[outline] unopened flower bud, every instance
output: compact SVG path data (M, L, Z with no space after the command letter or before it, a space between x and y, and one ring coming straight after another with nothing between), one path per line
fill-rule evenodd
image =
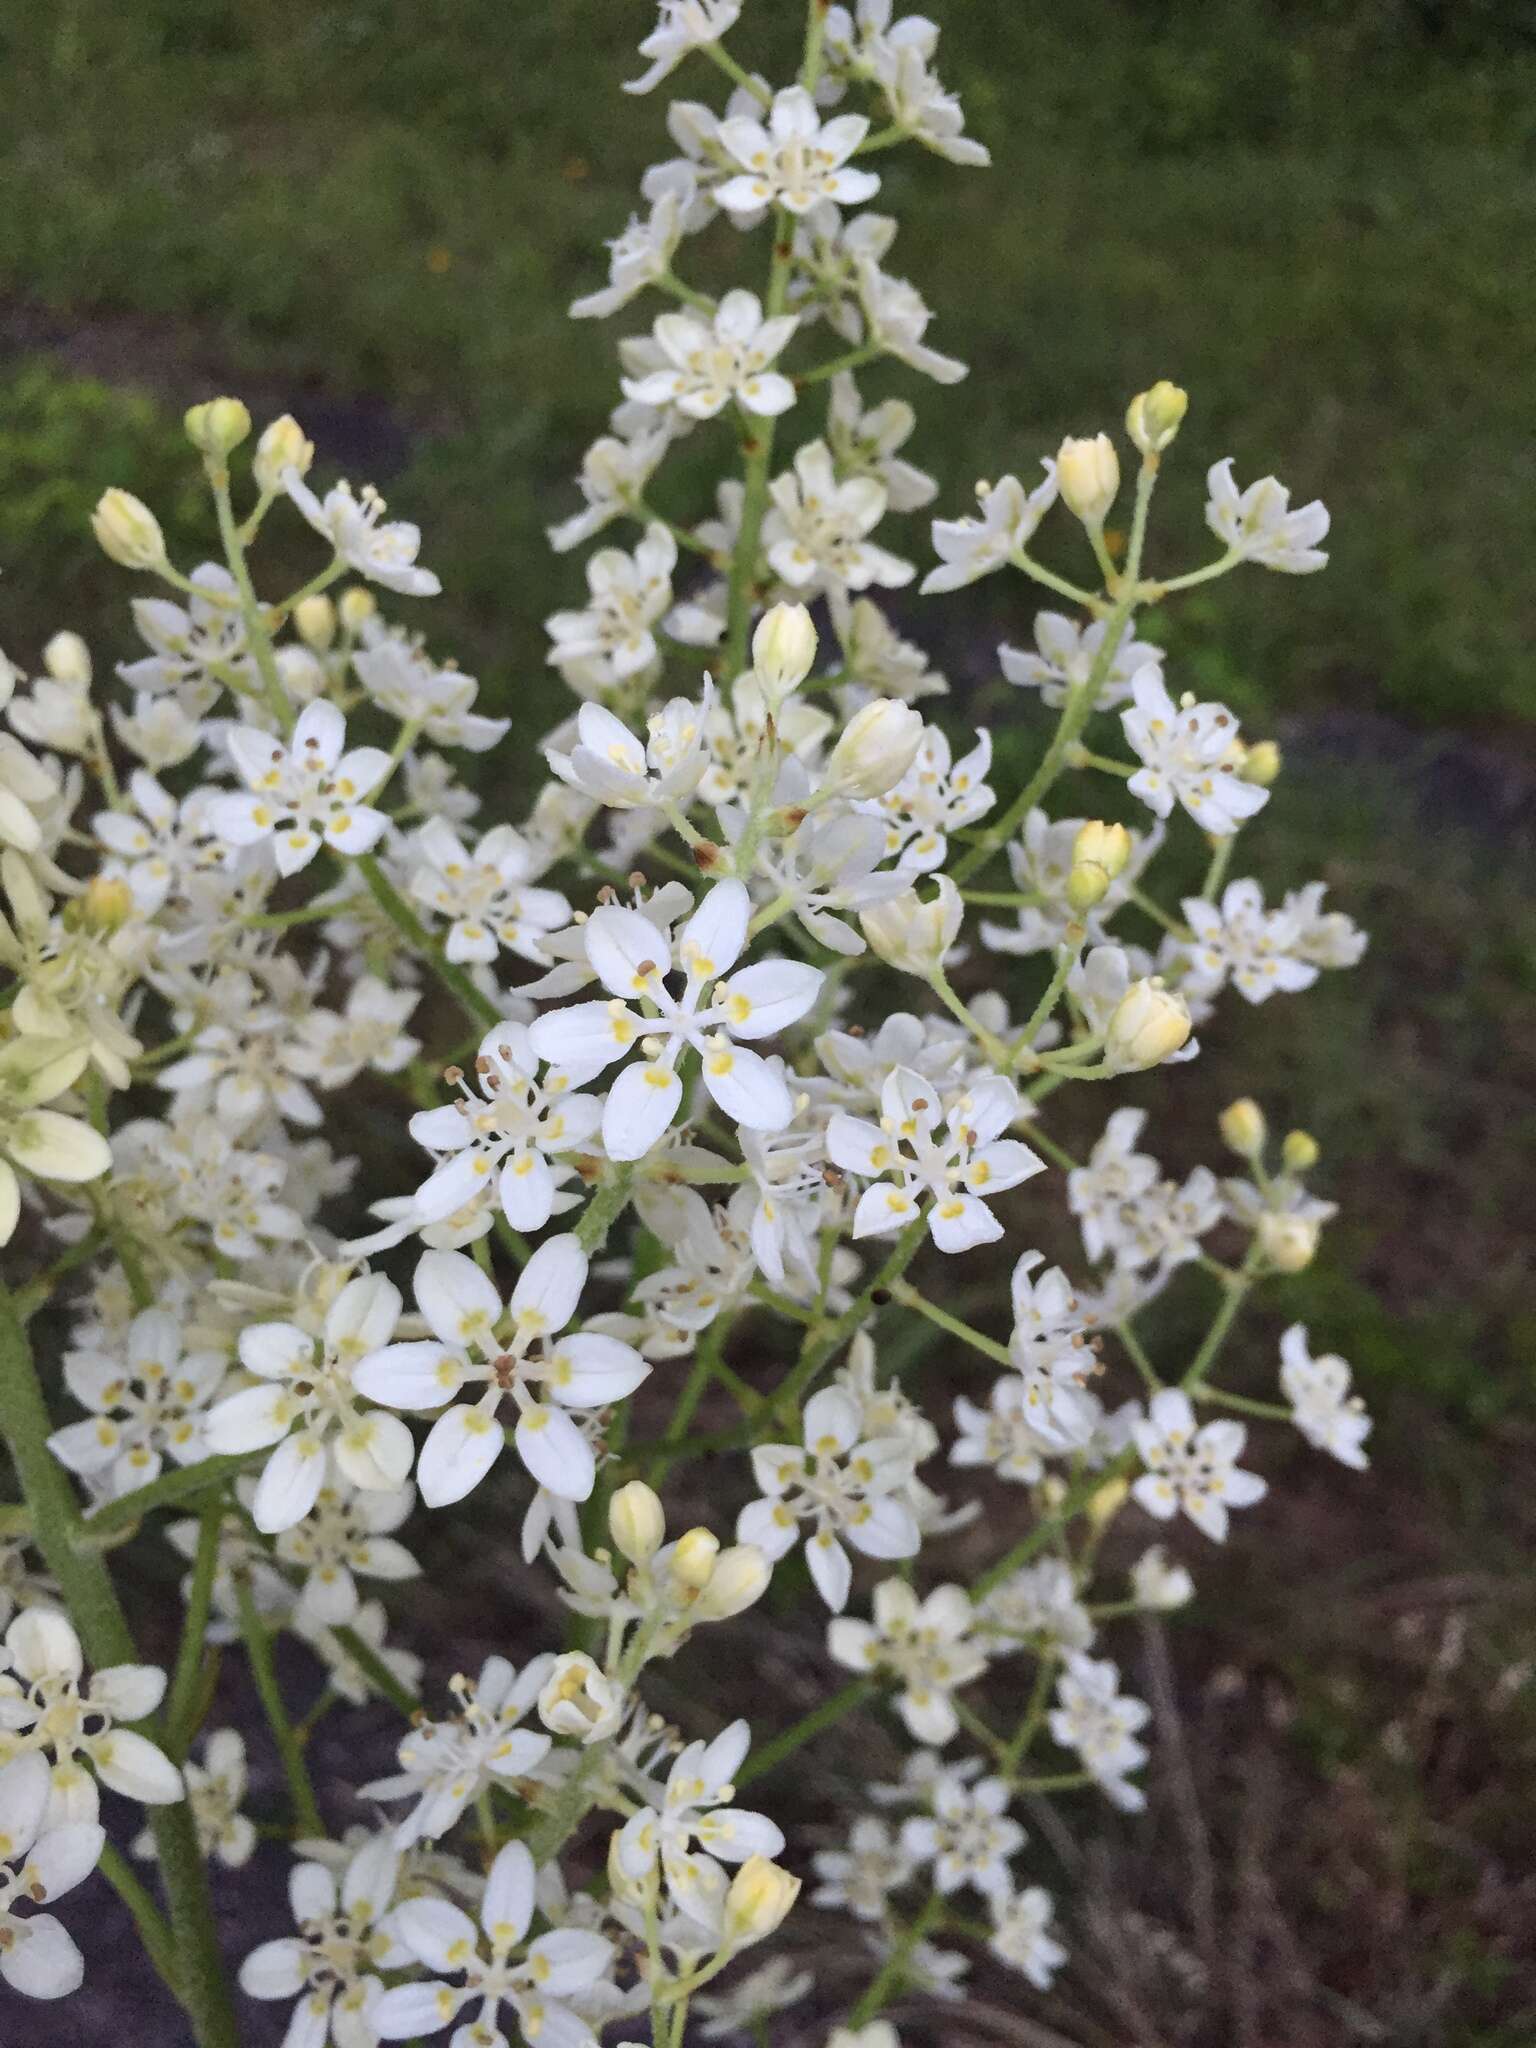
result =
M685 1587L700 1591L707 1585L714 1571L720 1550L719 1540L708 1529L696 1527L684 1533L674 1547L670 1561L670 1569L673 1579Z
M94 932L106 934L119 930L127 923L133 912L133 897L127 881L121 878L96 875L75 900L80 927Z
M806 679L814 661L819 640L806 605L798 603L778 603L765 612L753 635L752 652L755 675L770 705L775 709Z
M1102 432L1092 437L1064 439L1057 456L1057 480L1062 500L1079 520L1091 528L1101 528L1118 492L1120 480L1118 455L1108 436Z
M97 541L109 558L126 568L144 571L158 570L166 565L167 559L162 531L152 512L133 494L115 487L103 493L92 515L91 522Z
M92 680L92 662L87 644L80 635L68 630L55 633L47 643L43 651L44 666L51 677L62 683L86 688Z
M1086 912L1103 900L1113 881L1124 868L1132 850L1130 834L1123 825L1088 820L1080 829L1074 841L1072 864L1068 877L1066 894L1071 907L1079 913Z
M731 1619L753 1605L767 1589L771 1576L771 1566L764 1552L755 1544L740 1544L722 1550L708 1581L694 1605L693 1613L698 1620L708 1622Z
M585 1746L615 1733L623 1717L625 1698L623 1687L605 1675L592 1658L581 1652L557 1656L549 1679L538 1697L538 1712L545 1726L556 1734L578 1737Z
M925 902L914 889L860 912L860 926L870 947L887 964L926 979L939 968L960 932L964 914L963 900L951 877L937 877L937 894Z
M1267 1133L1266 1121L1258 1104L1248 1097L1232 1102L1221 1115L1219 1122L1221 1136L1228 1148L1240 1157L1253 1159L1263 1151Z
M753 1854L742 1863L732 1879L725 1901L723 1923L727 1946L737 1947L760 1941L775 1932L793 1906L800 1890L800 1881L766 1857Z
M1159 978L1151 977L1133 983L1109 1020L1105 1051L1110 1065L1123 1072L1153 1067L1177 1052L1190 1038L1192 1023L1187 1002L1182 995L1167 989Z
M641 1480L626 1484L615 1493L610 1503L608 1520L611 1537L621 1554L634 1564L647 1563L664 1541L665 1525L663 1506L657 1494Z
M293 617L296 630L306 645L317 654L325 652L333 642L337 626L336 608L329 595L318 593L302 599L295 609Z
M878 698L863 706L843 730L827 762L824 787L842 796L872 800L883 795L905 776L917 754L923 735L923 719L917 711L896 699Z
M349 587L342 595L339 605L339 615L344 629L351 634L358 634L363 626L377 613L377 602L371 592L359 585Z
M1304 1270L1315 1257L1319 1235L1319 1223L1294 1213L1266 1212L1261 1218L1258 1231L1259 1244L1270 1264L1279 1272L1293 1274Z
M260 436L252 465L256 484L263 494L275 497L283 488L283 473L292 468L301 477L306 474L313 462L314 448L295 419L285 414L269 424Z
M1126 430L1133 443L1143 455L1161 455L1175 439L1188 407L1188 393L1165 378L1132 399L1126 415Z
M622 1903L643 1910L655 1899L659 1886L659 1874L654 1858L650 1860L643 1875L635 1878L626 1870L622 1853L623 1829L615 1829L610 1837L607 1858L607 1872L611 1896Z
M237 398L222 397L191 407L184 416L185 431L193 446L208 459L222 463L234 449L244 441L251 431L252 421L247 407Z
M1273 740L1261 740L1248 745L1238 771L1239 779L1259 787L1270 787L1278 778L1283 764L1281 750Z
M1307 1173L1316 1165L1320 1157L1320 1148L1316 1140L1307 1132L1297 1129L1287 1133L1282 1143L1281 1154L1283 1167L1287 1173L1299 1175Z
M1097 1535L1112 1521L1129 1496L1129 1481L1121 1476L1105 1482L1090 1498L1085 1509L1093 1532Z

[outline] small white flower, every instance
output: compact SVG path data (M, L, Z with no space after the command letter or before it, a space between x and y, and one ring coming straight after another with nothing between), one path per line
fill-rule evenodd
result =
M1282 1333L1280 1383L1283 1394L1291 1406L1293 1423L1309 1443L1355 1469L1365 1469L1369 1461L1362 1446L1373 1425L1361 1399L1350 1392L1351 1376L1347 1363L1335 1354L1312 1357L1309 1351L1306 1327L1298 1322Z
M1215 703L1197 704L1188 696L1175 707L1158 668L1146 667L1132 678L1133 707L1120 713L1126 741L1144 764L1126 785L1161 818L1168 817L1176 799L1204 830L1218 837L1228 837L1267 803L1270 791L1239 777L1238 721L1224 706Z
M976 1616L963 1586L939 1586L920 1603L914 1590L905 1581L889 1578L874 1588L872 1624L841 1616L829 1622L828 1644L835 1661L855 1671L891 1670L904 1684L896 1705L913 1740L941 1747L954 1737L961 1725L950 1695L982 1674L988 1664L985 1649L971 1636Z
M1236 1466L1246 1441L1246 1427L1227 1417L1197 1427L1190 1397L1179 1389L1163 1388L1151 1398L1148 1418L1135 1423L1134 1438L1146 1469L1131 1490L1140 1505L1159 1520L1171 1519L1180 1509L1212 1540L1223 1541L1228 1530L1228 1508L1251 1505L1268 1493L1265 1480Z
M995 1897L991 1902L995 1929L987 1944L992 1953L1021 1973L1041 1992L1050 1989L1055 1973L1067 1959L1069 1951L1048 1932L1054 1918L1054 1905L1049 1893L1039 1886L1030 1886L1007 1897Z
M366 579L405 596L437 595L442 587L436 574L415 565L420 543L420 530L409 522L381 522L386 503L372 486L365 486L358 498L344 480L333 487L321 502L293 468L283 472L283 487L306 521L334 546L337 557Z
M388 1914L399 1877L399 1852L387 1834L370 1837L348 1862L339 1879L321 1862L300 1862L289 1876L289 1901L298 1934L265 1942L248 1954L239 1973L240 1986L247 1996L262 2000L297 1999L286 2040L303 2048L373 2048L377 2040L376 2015L384 1987L380 1973L410 1966L412 1955L391 1932Z
M1232 458L1214 464L1206 476L1210 496L1205 509L1208 528L1240 557L1268 568L1294 574L1310 573L1325 567L1329 558L1319 545L1329 532L1330 516L1320 499L1291 511L1289 490L1272 477L1262 478L1240 493L1232 476Z
M1102 619L1083 626L1066 615L1045 609L1035 615L1035 652L1004 644L998 648L1000 664L1007 681L1021 687L1039 689L1045 706L1060 709L1070 688L1083 689L1102 653L1107 627ZM1093 700L1097 710L1115 709L1130 700L1132 679L1144 666L1161 664L1165 652L1154 643L1137 641L1129 624L1118 637L1114 653Z
M879 1924L887 1919L889 1895L904 1886L913 1875L914 1861L890 1827L877 1816L863 1815L853 1821L846 1850L818 1850L812 1861L821 1883L810 1903L821 1908L842 1908L860 1921Z
M822 124L811 95L798 85L779 90L773 100L766 125L749 115L735 115L719 123L719 141L742 170L715 191L717 203L734 216L752 216L765 206L778 204L793 214L805 214L824 200L849 207L873 196L881 182L876 174L847 167L848 160L869 131L867 117L844 114Z
M620 1870L631 1884L646 1885L659 1865L674 1903L707 1929L720 1925L729 1881L721 1864L740 1864L753 1855L772 1859L783 1851L785 1839L779 1828L763 1814L734 1807L734 1779L749 1752L750 1732L745 1720L737 1720L710 1742L694 1741L681 1751L670 1769L662 1798L632 1815L619 1833L613 1853Z
M740 14L742 0L661 0L658 23L639 45L640 54L652 61L643 76L625 83L623 89L632 94L647 93L668 76L691 51L717 41L733 27Z
M1209 1001L1221 990L1229 977L1249 1002L1258 1004L1276 992L1293 993L1309 987L1317 978L1319 969L1298 952L1302 934L1301 920L1286 910L1266 911L1260 884L1251 879L1229 882L1218 905L1196 898L1184 898L1182 908L1195 940L1177 955L1187 966L1180 986L1192 997Z
M686 192L680 188L646 193L653 201L650 213L643 218L633 215L623 233L609 241L609 284L574 300L569 309L570 318L607 318L667 274L684 228ZM598 528L590 527L587 532L554 544L560 552ZM657 442L651 468L665 446L664 435ZM634 428L636 446L646 434L644 428Z
M1152 1612L1173 1611L1185 1605L1193 1598L1195 1589L1192 1577L1184 1566L1171 1560L1161 1545L1151 1545L1136 1561L1131 1570L1132 1593L1137 1606Z
M600 437L586 450L577 484L585 503L581 510L546 531L553 552L567 553L606 528L613 520L630 512L666 451L667 436L663 426L646 431L640 430L626 438L610 435Z
M1026 1841L1025 1830L1006 1813L1010 1793L1004 1779L992 1776L967 1785L946 1774L935 1788L931 1813L915 1815L902 1826L902 1847L919 1863L933 1865L934 1886L945 1898L967 1883L991 1900L1005 1897L1012 1889L1007 1859Z
M53 1432L48 1445L60 1462L102 1488L106 1498L115 1498L158 1479L167 1454L179 1465L191 1465L208 1455L204 1410L226 1375L225 1355L214 1351L183 1352L183 1333L175 1315L153 1308L135 1316L125 1335L122 1357L93 1350L79 1349L66 1354L65 1379L70 1391L92 1416Z
M1045 459L1043 480L1030 492L1010 473L993 485L979 485L977 491L982 517L932 522L932 541L942 563L924 577L920 589L926 595L960 588L1007 564L1025 547L1059 493L1054 464Z
M839 479L828 444L819 439L803 445L794 455L792 469L776 477L770 485L770 507L763 529L763 543L773 572L797 591L823 589L835 593L864 589L874 584L893 589L909 583L915 571L911 564L889 553L869 538L888 508L885 486L867 473Z
M567 672L567 677L586 696L648 670L659 654L654 630L672 602L671 574L677 559L677 544L669 529L654 521L632 553L616 548L601 548L586 564L589 599L586 609L555 612L544 623L553 643L547 659Z
M980 1615L986 1627L1004 1642L1025 1645L1037 1651L1081 1651L1092 1643L1095 1633L1094 1623L1082 1604L1073 1568L1062 1559L1046 1558L1024 1566L997 1585L981 1602Z
M550 1735L519 1726L546 1684L555 1659L547 1655L533 1659L520 1673L503 1657L490 1657L474 1681L459 1675L449 1683L458 1707L450 1719L418 1721L397 1748L398 1773L362 1786L361 1796L389 1802L409 1797L416 1803L394 1830L394 1843L403 1850L422 1840L439 1840L484 1789L496 1782L509 1784L532 1773L552 1748Z
M1057 1685L1057 1704L1047 1718L1051 1736L1062 1747L1077 1750L1084 1766L1115 1805L1126 1811L1139 1811L1145 1804L1145 1794L1127 1782L1128 1775L1147 1761L1148 1751L1135 1735L1150 1719L1150 1708L1137 1698L1119 1694L1119 1671L1115 1663L1072 1652Z
M794 313L765 319L760 299L750 291L738 289L726 293L709 321L692 312L680 311L659 315L653 329L655 341L666 361L665 366L622 382L627 397L653 407L673 406L688 419L712 419L734 400L746 413L765 417L781 415L796 402L793 382L771 368L799 324Z
M484 832L471 853L443 816L433 817L416 836L412 849L419 862L411 874L409 892L415 900L449 921L444 953L453 962L492 963L502 948L537 965L549 965L548 935L568 924L572 909L564 894L533 884L548 862L534 844L507 823Z
M240 1810L247 1793L247 1767L244 1741L237 1730L228 1728L213 1730L204 1741L201 1762L188 1759L182 1768L202 1855L232 1869L244 1867L255 1851L257 1839L255 1824ZM154 1861L157 1851L153 1830L146 1829L132 1842L135 1855Z
M50 1823L50 1774L44 1757L28 1751L0 1767L0 1981L20 1995L48 2000L64 1997L80 1987L84 1974L84 1962L72 1937L55 1917L34 1909L67 1894L94 1870L105 1844L104 1830L92 1819ZM21 1900L33 1909L22 1915L13 1908Z
M577 739L568 754L550 746L544 755L552 771L564 781L601 804L623 810L686 802L696 791L707 769L706 735L714 700L713 685L706 677L699 704L679 696L649 715L647 741L643 748L625 724L600 703L583 703L576 718Z
M278 873L287 876L307 866L323 844L340 853L363 854L377 844L389 821L366 801L390 771L390 757L378 748L362 747L344 755L345 720L333 703L314 702L301 713L287 747L256 727L235 727L226 734L229 753L250 794L218 796L209 806L209 823L219 837L236 848L272 840Z
M433 1333L433 1340L399 1343L371 1352L356 1369L358 1390L390 1407L428 1411L443 1408L422 1447L416 1476L425 1504L435 1508L463 1498L486 1476L505 1445L500 1405L510 1395L516 1412L515 1441L520 1460L539 1483L564 1499L587 1499L596 1471L593 1450L567 1410L604 1407L634 1391L650 1370L634 1349L617 1338L589 1331L560 1336L577 1312L589 1262L573 1234L545 1240L525 1265L505 1309L495 1285L472 1259L458 1252L428 1251L417 1266L414 1284L418 1307ZM462 1389L484 1387L474 1404L453 1400Z
M414 1507L414 1489L407 1485L389 1492L338 1487L323 1488L305 1520L277 1534L276 1557L304 1573L295 1620L325 1628L350 1625L360 1605L354 1576L399 1582L419 1575L420 1567L409 1551L392 1537Z

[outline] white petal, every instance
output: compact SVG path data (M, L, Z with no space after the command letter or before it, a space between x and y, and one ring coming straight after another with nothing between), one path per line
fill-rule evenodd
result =
M132 1730L115 1729L91 1742L89 1752L100 1780L112 1790L151 1805L175 1803L185 1795L180 1771L155 1744Z
M267 1534L277 1533L300 1523L313 1508L325 1476L326 1460L323 1441L307 1432L301 1432L282 1441L265 1466L252 1503L252 1515L258 1529Z
M564 1329L576 1312L588 1272L588 1259L574 1234L566 1233L548 1240L533 1253L518 1280L510 1302L515 1320L538 1316L536 1327L550 1334Z
M487 1475L503 1448L505 1431L498 1416L476 1407L460 1405L448 1410L434 1425L421 1449L416 1475L423 1501L429 1507L442 1506L464 1498Z
M595 1462L592 1449L574 1422L557 1407L537 1403L520 1415L516 1431L517 1450L528 1470L549 1491L565 1499L584 1500L590 1496L595 1478Z
M682 1084L673 1070L663 1061L631 1065L619 1075L605 1103L602 1131L605 1149L613 1160L623 1162L641 1159L655 1146L674 1118L682 1096Z
M60 1922L48 1914L39 1914L26 1921L24 1938L8 1949L0 1950L0 1978L13 1990L36 1999L54 1999L67 1996L80 1987L84 1976L84 1961L73 1939Z
M746 1047L710 1044L703 1052L702 1075L707 1091L726 1115L746 1129L768 1131L784 1130L793 1115L793 1102L780 1069Z

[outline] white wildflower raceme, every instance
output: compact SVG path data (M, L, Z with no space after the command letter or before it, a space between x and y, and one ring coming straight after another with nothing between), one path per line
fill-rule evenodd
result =
M1250 1505L1263 1498L1268 1489L1264 1479L1237 1466L1248 1436L1245 1426L1225 1416L1198 1426L1190 1399L1182 1390L1164 1388L1152 1396L1148 1417L1134 1425L1135 1443L1146 1469L1131 1489L1139 1504L1158 1519L1169 1520L1181 1510L1212 1540L1223 1541L1228 1531L1230 1508Z
M0 1766L0 1983L23 1996L47 2000L63 1998L81 1986L85 1964L73 1937L53 1914L36 1910L73 1891L95 1868L105 1844L105 1833L95 1820L51 1821L51 1780L45 1757L31 1750ZM13 1909L22 1900L32 1909L22 1915Z
M279 874L289 875L306 866L324 844L343 854L366 853L379 841L389 821L366 801L387 775L392 763L380 749L366 747L344 754L345 720L333 704L316 702L302 712L286 747L267 733L251 727L236 727L227 734L228 749L249 794L216 798L209 808L209 826L226 843L239 847L271 841Z
M633 1392L650 1370L633 1347L612 1336L586 1331L560 1335L576 1315L589 1263L575 1236L548 1238L528 1261L505 1306L494 1284L471 1259L457 1252L426 1252L417 1267L414 1282L417 1305L434 1338L376 1348L359 1363L354 1380L359 1391L386 1405L419 1412L443 1409L421 1449L416 1479L428 1507L459 1501L485 1478L505 1444L500 1408L509 1395L514 1406L517 1455L539 1483L563 1498L585 1500L596 1476L592 1448L567 1410L603 1407ZM464 1389L484 1386L473 1403L454 1401Z

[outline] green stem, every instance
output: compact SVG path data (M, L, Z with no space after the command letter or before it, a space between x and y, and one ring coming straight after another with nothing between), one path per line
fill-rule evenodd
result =
M239 604L248 642L260 676L267 704L284 735L292 730L295 720L277 665L271 636L251 579L244 546L231 506L228 472L222 465L211 461L205 465L214 497L220 534L229 568L239 593Z
M247 1573L236 1574L235 1585L240 1624L250 1661L254 1683L280 1759L291 1800L295 1833L301 1837L325 1838L327 1831L313 1792L301 1746L287 1714L275 1668L270 1635L257 1607Z
M988 1337L960 1319L926 1299L917 1288L899 1280L892 1287L893 1298L903 1306L910 1308L941 1329L956 1337L983 1355L1004 1366L1011 1367L1015 1362L1007 1346Z
M610 1229L629 1201L634 1177L634 1166L626 1164L615 1168L610 1177L600 1183L579 1219L574 1233L580 1246L590 1256L602 1249Z
M456 998L464 1012L489 1027L503 1021L499 1007L482 994L468 975L455 963L448 960L407 901L397 892L373 854L362 854L355 858L355 865L379 905L438 979Z
M147 1889L117 1847L109 1841L103 1847L98 1866L132 1916L142 1944L158 1974L175 1995L180 1995L175 1945L171 1930Z
M895 1994L904 1978L911 1958L918 1946L937 1923L943 1911L943 1901L936 1894L931 1896L920 1913L899 1938L886 1961L855 2006L850 2016L850 2027L857 2029L866 2025L878 2015Z
M198 1542L194 1559L179 1650L165 1710L168 1744L172 1758L180 1764L186 1757L195 1729L203 1670L205 1645L216 1575L223 1516L223 1502L216 1497L205 1504L201 1512Z
M414 1715L420 1709L420 1702L405 1684L397 1678L378 1654L351 1627L337 1627L332 1632L338 1644L380 1694L406 1716Z
M843 1687L752 1754L744 1763L734 1779L738 1789L774 1770L807 1743L875 1697L879 1689L874 1679L860 1678Z
M264 1452L213 1456L191 1466L175 1468L153 1482L104 1505L85 1522L77 1540L81 1548L105 1548L122 1535L132 1532L147 1513L162 1507L179 1506L205 1492L220 1489L269 1456Z

